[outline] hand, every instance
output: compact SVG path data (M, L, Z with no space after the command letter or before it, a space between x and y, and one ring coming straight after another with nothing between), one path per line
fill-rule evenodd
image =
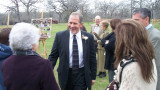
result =
M91 33L95 34L95 32L93 32Z
M101 42L101 40L97 40L97 43L100 44Z
M93 86L96 81L94 80L92 80L92 84Z

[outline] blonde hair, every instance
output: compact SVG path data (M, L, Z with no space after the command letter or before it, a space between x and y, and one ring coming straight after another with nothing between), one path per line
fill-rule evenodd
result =
M107 20L103 20L102 22L101 20L101 25L103 26L107 29L109 25L108 21Z

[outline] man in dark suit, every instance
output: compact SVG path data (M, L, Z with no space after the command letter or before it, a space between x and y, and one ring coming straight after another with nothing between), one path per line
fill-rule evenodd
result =
M73 12L70 16L68 22L68 29L70 30L67 30L60 32L57 33L55 39L52 49L50 56L49 54L49 59L52 63L53 69L55 66L58 58L59 56L59 66L57 70L58 72L59 83L61 88L61 90L88 90L86 89L91 90L91 85L93 85L95 83L97 67L96 58L96 54L94 46L94 40L93 35L90 34L81 30L80 29L80 28L82 24L82 16L81 14L77 12Z

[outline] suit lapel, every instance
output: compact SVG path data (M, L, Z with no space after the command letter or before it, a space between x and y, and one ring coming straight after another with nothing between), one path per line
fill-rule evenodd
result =
M86 56L86 50L87 52L86 48L87 49L86 47L87 41L86 41L82 38L83 51L83 60ZM85 36L87 35L85 33L81 31L81 35L82 33L81 38L83 34Z
M68 60L67 64L69 65L69 36L70 38L69 30L67 30L66 33L66 35L64 39L65 41L64 40L65 43L64 44L66 52L67 60Z

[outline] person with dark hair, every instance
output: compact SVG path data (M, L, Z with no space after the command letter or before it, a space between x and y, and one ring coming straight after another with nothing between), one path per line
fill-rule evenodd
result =
M2 64L5 60L7 58L12 54L11 48L9 46L9 34L11 30L11 28L2 28L4 29L0 30L0 90L6 90L6 89L3 83L3 77L1 69Z
M115 33L116 37L116 41L115 56L116 57L115 66L117 67L117 71L115 71L116 74L114 80L117 82L119 82L119 89L117 90L156 90L157 80L157 71L155 59L154 49L152 44L148 37L147 32L144 26L139 22L134 20L128 19L123 21L122 22L122 23L117 26ZM125 65L125 63L130 63L126 65ZM124 65L126 66L122 69L122 68Z
M102 47L101 39L102 39L108 35L109 33L109 32L108 28L109 24L107 20L103 20L101 23L101 27L103 31L103 32L100 36L99 38L97 37L99 40L97 40L98 45L97 49L98 47L98 51L97 64L97 71L99 72L99 76L98 74L99 78L102 78L106 76L106 70L104 69L105 63L105 51L104 47Z
M7 90L59 90L59 88L57 84L55 79L50 61L42 58L35 52L38 46L40 36L39 33L39 29L32 25L28 23L17 23L17 24L13 26L11 31L9 35L9 43L13 53L13 55L12 55L6 59L5 60L2 64L2 72L4 79L4 84Z
M61 90L88 90L86 89L91 90L91 84L92 86L95 82L97 69L96 54L96 52L94 46L94 40L93 35L90 34L84 31L80 30L80 28L82 25L82 16L81 14L77 12L73 12L69 17L68 24L68 30L63 31L56 33L55 39L53 45L51 52L50 56L49 54L49 59L52 63L52 67L55 68L56 63L58 58L59 58L59 65L57 70L58 72L58 77Z
M156 90L160 90L160 31L158 29L154 28L154 27L151 23L150 25L151 19L151 11L146 8L138 8L134 10L132 15L132 19L136 20L142 23L146 28L147 32L149 36L149 38L151 41L154 47L156 60L156 63L158 75L158 79L157 88Z
M84 25L83 25L79 28L82 30L86 32L87 32L87 31Z
M112 19L110 22L110 27L111 25L112 32L109 34L103 39L102 40L102 47L104 47L106 51L105 55L106 54L105 64L104 68L108 70L109 81L110 83L113 79L114 74L115 76L114 69L115 71L114 65L115 59L114 55L115 47L115 41L116 41L115 37L115 33L114 33L118 24L122 22L121 21L120 19Z

